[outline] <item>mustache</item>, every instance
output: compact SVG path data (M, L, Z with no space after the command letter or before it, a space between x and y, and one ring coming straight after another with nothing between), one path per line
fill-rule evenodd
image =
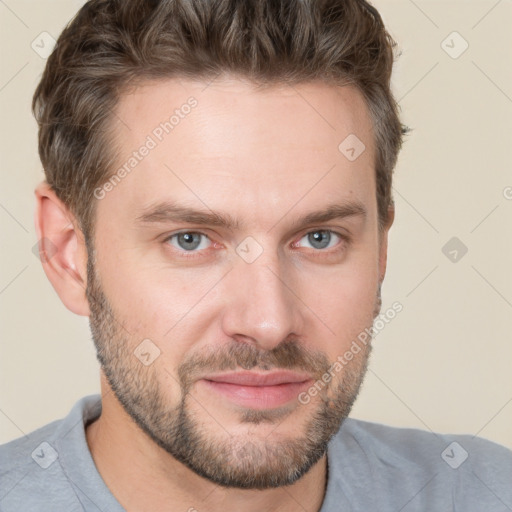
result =
M229 370L234 371L240 368L245 370L258 369L267 371L273 369L302 370L317 378L321 377L330 367L329 359L323 352L315 351L303 346L295 340L282 342L271 350L263 350L251 344L237 342L228 346L211 348L206 351L191 356L178 367L178 376L183 388L188 389L193 382L208 373L220 372Z

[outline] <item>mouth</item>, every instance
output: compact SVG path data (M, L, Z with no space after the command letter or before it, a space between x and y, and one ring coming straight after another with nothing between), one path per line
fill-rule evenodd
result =
M245 371L206 376L200 381L211 391L221 396L231 402L247 408L260 410L267 409L272 409L286 405L297 399L299 394L306 389L314 382L310 374L281 370L271 372L259 373L252 371Z

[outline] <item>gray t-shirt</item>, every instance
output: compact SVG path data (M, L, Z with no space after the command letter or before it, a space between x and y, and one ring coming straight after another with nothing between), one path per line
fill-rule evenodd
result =
M402 512L422 511L435 512L512 512L512 452L500 445L475 437L442 435L414 429L395 428L347 418L338 433L330 442L328 450L328 485L321 511ZM81 399L65 419L56 421L28 435L0 447L0 510L4 512L98 512L120 512L124 510L108 489L97 470L87 445L84 426L98 417L101 411L101 398L96 395Z

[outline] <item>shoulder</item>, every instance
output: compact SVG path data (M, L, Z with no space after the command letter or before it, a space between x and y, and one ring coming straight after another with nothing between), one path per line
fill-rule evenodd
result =
M70 412L65 418L54 421L28 434L0 446L0 473L17 472L33 467L35 462L36 467L48 466L54 461L58 459L57 444L77 429L83 429L84 422L89 420L100 414L101 408L101 400L98 394L81 398L73 407Z
M512 451L493 442L475 436L442 434L418 429L394 427L348 418L330 442L328 451L330 472L332 467L333 486L343 487L359 485L354 477L356 473L364 483L360 490L371 485L373 492L372 500L378 499L381 503L388 502L390 507L405 507L404 510L428 510L428 506L439 507L461 506L467 510L503 510L512 509Z
M83 419L94 407L94 402L99 397L94 396L81 399L66 418L52 422L24 436L0 446L0 510L22 510L27 511L40 510L40 503L54 503L59 505L59 510L81 510L60 460L62 453L61 445L66 436L72 437L72 432L75 427L83 428Z
M63 420L56 420L28 434L0 446L0 474L11 471L20 471L32 465L37 453L37 447L43 443L49 444L55 436L56 431Z
M334 444L357 443L361 450L388 457L404 463L408 462L412 464L419 463L423 466L432 464L436 466L440 460L445 462L449 466L462 465L467 459L473 462L482 463L492 461L509 467L512 462L512 451L503 446L476 436L456 434L443 434L420 429L395 427L349 418L344 423L337 436L334 440Z

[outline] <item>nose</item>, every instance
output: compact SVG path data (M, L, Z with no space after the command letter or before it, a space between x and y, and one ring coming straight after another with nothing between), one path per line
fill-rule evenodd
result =
M264 350L271 350L284 341L291 335L299 336L304 322L302 317L299 298L296 293L292 273L282 271L277 258L267 258L261 257L253 263L247 263L243 260L237 261L234 268L227 276L228 280L225 284L230 288L224 292L229 298L225 304L222 325L225 334L231 338L253 344Z

